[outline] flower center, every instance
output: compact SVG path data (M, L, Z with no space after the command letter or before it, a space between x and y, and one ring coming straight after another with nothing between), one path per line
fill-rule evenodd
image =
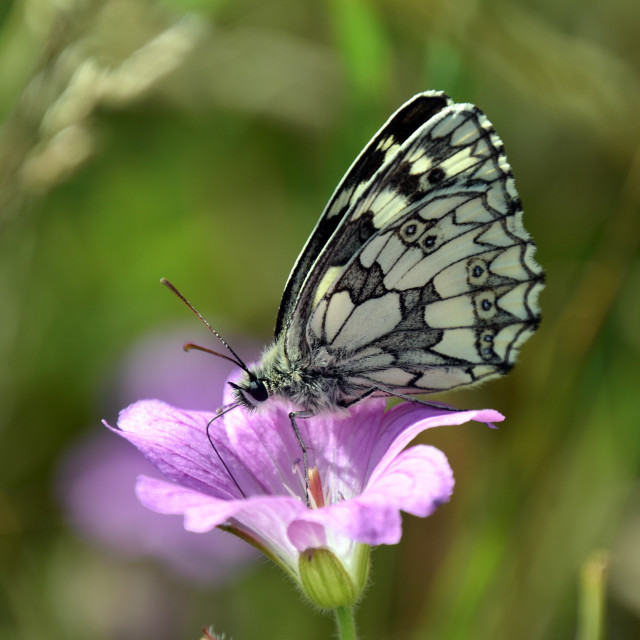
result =
M320 508L325 506L325 504L321 480L317 467L311 467L308 472L309 490L312 508Z

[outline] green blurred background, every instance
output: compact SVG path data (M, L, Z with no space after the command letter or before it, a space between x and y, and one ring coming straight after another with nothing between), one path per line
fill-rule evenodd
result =
M143 593L149 581L181 599L174 637L194 640L209 622L235 639L318 639L331 637L333 621L307 607L280 573L264 561L210 588L184 583L148 561L121 560L78 538L67 524L52 490L61 459L72 443L118 411L105 400L105 388L125 353L149 332L172 323L191 322L191 339L207 343L206 331L157 281L168 276L221 331L268 340L288 271L344 170L388 115L413 94L428 88L446 90L456 101L476 103L488 114L506 145L525 208L526 226L538 243L538 258L547 273L541 330L524 346L518 366L507 378L442 397L460 407L494 407L508 417L497 432L476 424L430 432L423 439L444 449L458 479L452 502L424 521L406 516L403 543L375 551L372 584L357 613L363 640L575 638L581 615L581 574L595 552L607 551L606 629L609 638L640 638L640 263L638 259L640 180L640 16L636 0L485 0L163 0L5 0L0 6L0 485L0 638L165 638L152 624L161 604ZM117 597L124 592L138 594L127 607ZM219 389L212 389L211 409L219 403ZM129 629L131 609L142 619Z

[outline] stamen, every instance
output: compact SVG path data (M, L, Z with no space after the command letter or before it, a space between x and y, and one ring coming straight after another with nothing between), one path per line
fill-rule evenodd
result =
M322 489L321 479L317 467L310 467L308 473L308 480L309 492L312 504L315 508L321 508L325 506L324 495Z
M306 494L306 481L303 469L301 464L302 460L301 458L296 458L292 464L292 471L300 483L300 489L305 496L307 506L309 506L309 498ZM291 487L292 495L299 495L299 493L293 491Z

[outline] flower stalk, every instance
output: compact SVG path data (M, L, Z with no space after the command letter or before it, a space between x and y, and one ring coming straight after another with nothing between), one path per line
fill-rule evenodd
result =
M338 607L334 610L339 640L357 640L354 616L352 607L344 606L346 607Z

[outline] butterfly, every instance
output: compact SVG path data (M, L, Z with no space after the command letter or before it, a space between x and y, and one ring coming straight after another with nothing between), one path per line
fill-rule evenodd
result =
M540 321L539 294L544 285L544 273L534 259L535 245L523 225L521 204L501 139L480 109L472 104L456 104L444 92L428 91L414 96L394 113L362 151L339 184L297 260L287 282L277 317L274 339L255 366L247 367L230 348L234 361L245 371L239 382L233 384L236 401L224 410L241 406L252 410L273 398L285 399L297 408L289 415L306 463L306 449L295 420L347 407L369 396L395 396L407 399L414 394L429 394L479 382L509 372L523 343L536 329Z

